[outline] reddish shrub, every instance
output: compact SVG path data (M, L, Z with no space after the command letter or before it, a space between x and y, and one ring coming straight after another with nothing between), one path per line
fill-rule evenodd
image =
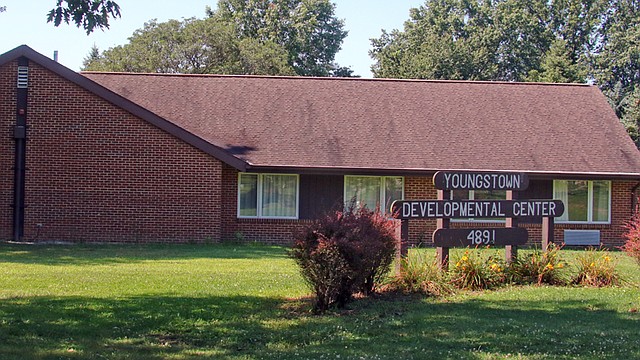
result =
M333 305L342 307L351 299L354 293L360 292L367 296L374 291L375 286L388 271L396 252L395 223L377 212L364 208L356 209L354 201L344 210L327 214L307 227L298 235L290 254L299 266L304 279L313 289L316 297L314 311L323 312Z
M620 249L626 252L626 253L637 261L638 265L640 265L640 212L637 212L632 218L632 219L625 224L625 232L622 237L626 240L625 244Z

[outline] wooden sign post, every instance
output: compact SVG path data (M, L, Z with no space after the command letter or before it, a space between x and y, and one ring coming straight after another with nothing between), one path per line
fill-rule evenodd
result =
M516 255L517 246L526 244L528 237L527 229L517 227L517 217L543 217L543 231L542 242L545 250L553 239L553 218L561 216L564 212L564 204L559 200L518 200L515 192L527 189L529 181L527 175L522 173L456 172L441 171L436 173L432 179L437 190L437 200L410 200L396 201L392 204L391 212L397 218L402 220L402 244L408 244L408 219L437 219L437 228L433 235L433 241L437 248L437 256L440 267L446 270L448 266L449 248L463 246L497 245L505 246L506 262L512 262ZM507 192L507 200L450 200L450 193L454 190L503 190ZM497 218L506 218L505 228L476 228L450 229L450 219L468 219L470 218L478 219Z
M440 268L445 270L448 269L449 261L449 247L438 246L436 249L437 255L437 261ZM448 229L450 226L450 218L437 217L437 229ZM437 188L437 197L439 201L444 201L449 198L451 194L450 190Z
M512 263L517 257L517 248L516 244L505 244L505 260L507 264ZM517 219L513 217L507 217L505 220L505 228L517 228ZM506 200L515 200L518 193L511 190L506 190Z

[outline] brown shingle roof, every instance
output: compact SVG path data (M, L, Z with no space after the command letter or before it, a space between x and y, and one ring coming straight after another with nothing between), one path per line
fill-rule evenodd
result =
M595 86L482 82L343 79L240 76L180 75L102 73L84 73L83 75L201 138L228 151L253 166L265 168L278 167L414 170L466 169L524 171L537 173L622 174L637 176L640 172L640 154L628 136L600 91Z
M241 170L269 170L326 171L418 173L447 169L503 170L572 175L640 177L640 155L600 92L594 86L481 82L347 79L237 76L88 73L80 75L23 45L0 56L0 65L24 56L76 84L121 107L198 148Z

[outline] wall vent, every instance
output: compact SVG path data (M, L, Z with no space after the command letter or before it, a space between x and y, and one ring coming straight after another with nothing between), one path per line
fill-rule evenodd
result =
M600 246L600 230L564 230L564 241L565 245L570 246Z
M28 67L26 66L18 66L17 88L27 88L28 86Z

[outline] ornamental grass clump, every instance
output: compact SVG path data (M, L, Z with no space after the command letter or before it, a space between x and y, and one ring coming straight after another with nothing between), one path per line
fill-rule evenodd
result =
M636 260L637 263L640 267L640 213L637 212L630 221L629 221L624 225L625 231L623 237L626 241L624 245L620 249L624 251L629 256Z
M380 283L389 270L396 251L396 224L378 211L371 211L365 207L357 208L353 200L346 209L327 214L305 228L296 238L290 254L299 266L303 277L313 290L315 295L314 312L321 313L333 306L342 307L357 293L368 295L374 292L376 285Z
M453 289L449 283L447 275L445 271L441 270L436 259L431 260L421 251L413 251L402 259L399 272L393 277L389 283L388 289L400 291L406 293L420 293L429 296L441 296L453 293Z
M594 249L592 247L576 258L576 263L577 273L572 279L572 284L595 287L603 287L620 285L621 279L619 274L616 269L618 261L612 258L608 250L604 249Z
M561 272L565 265L560 256L560 248L554 244L550 244L546 252L536 248L531 253L520 256L511 263L508 268L508 281L515 284L560 285L566 284L566 281Z
M461 289L476 290L493 289L505 283L505 267L504 263L497 254L483 255L481 249L466 249L461 257L457 258L454 262L454 266L451 267L450 274L451 283L456 287Z

